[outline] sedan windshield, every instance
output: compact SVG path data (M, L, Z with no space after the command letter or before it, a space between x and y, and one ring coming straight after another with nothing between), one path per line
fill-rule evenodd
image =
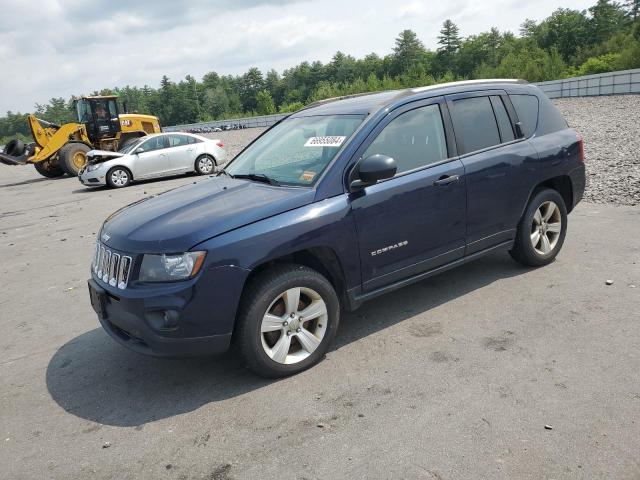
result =
M241 153L225 170L232 175L257 180L267 180L273 184L282 184L307 186L313 184L341 147L351 136L364 118L360 115L333 115L290 118L285 120L268 131Z
M127 144L119 150L117 151L120 153L127 154L129 153L139 146L145 139L146 138L142 137L141 138L133 142Z

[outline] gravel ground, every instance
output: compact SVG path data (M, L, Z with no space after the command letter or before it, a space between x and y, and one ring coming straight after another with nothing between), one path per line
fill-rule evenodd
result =
M227 152L228 158L230 160L234 157L250 142L265 130L265 128L249 128L249 129L225 131L202 135L209 138L218 139L222 141Z
M554 102L560 109L570 125L584 137L586 162L588 174L588 186L584 196L587 201L623 205L640 205L640 95L620 95L612 96L558 99Z

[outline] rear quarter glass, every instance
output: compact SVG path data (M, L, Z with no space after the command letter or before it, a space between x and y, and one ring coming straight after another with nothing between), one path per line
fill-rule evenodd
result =
M539 103L538 99L535 95L521 94L510 94L509 96L517 114L519 120L523 126L523 131L526 137L528 138L532 136L536 130L538 121Z

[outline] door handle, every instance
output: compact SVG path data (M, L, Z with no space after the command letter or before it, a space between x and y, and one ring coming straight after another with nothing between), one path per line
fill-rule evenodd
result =
M446 175L441 177L433 183L436 186L444 186L456 182L460 179L460 175Z

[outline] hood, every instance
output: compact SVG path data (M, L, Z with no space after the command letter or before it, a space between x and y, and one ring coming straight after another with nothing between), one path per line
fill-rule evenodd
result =
M280 187L244 180L221 177L214 177L197 183L177 188L130 205L116 212L105 221L100 236L108 246L118 250L134 253L174 253L186 251L201 242L234 229L277 214L300 207L312 202L315 196L315 190L306 188Z
M89 162L98 162L121 157L125 155L125 154L119 152L99 150L91 150L86 154Z

